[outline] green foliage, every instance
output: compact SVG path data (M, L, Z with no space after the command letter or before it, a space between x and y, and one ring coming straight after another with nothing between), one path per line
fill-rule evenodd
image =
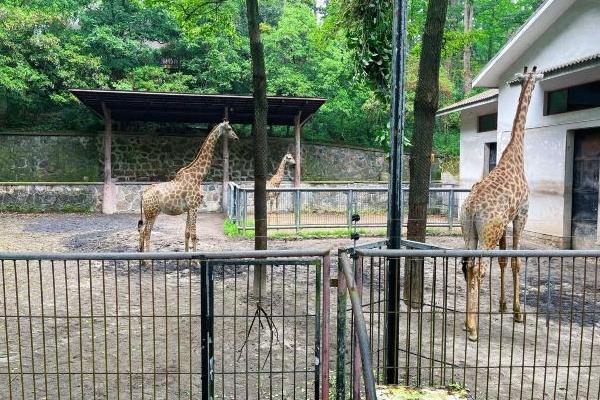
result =
M252 92L245 2L241 0L34 0L28 1L4 0L0 6L0 128L28 130L97 130L101 126L97 118L80 105L67 91L74 87L246 94ZM387 147L388 135L392 2L381 0L332 0L327 3L321 23L317 22L314 3L306 0L265 0L260 2L269 94L325 97L328 101L305 127L305 139L310 140ZM474 0L474 30L466 35L462 28L462 1L450 8L445 36L440 101L443 106L462 98L462 47L469 42L473 48L473 67L476 72L485 64L539 4L541 0ZM406 147L410 150L414 93L427 0L410 0L408 19L408 57L406 73ZM435 139L435 151L442 156L458 155L458 119L453 115L440 120ZM270 134L283 136L292 132L276 126Z

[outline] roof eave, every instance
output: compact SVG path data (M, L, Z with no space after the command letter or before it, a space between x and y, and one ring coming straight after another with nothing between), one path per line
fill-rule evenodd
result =
M546 0L532 15L487 64L476 77L473 81L473 87L490 88L494 88L500 85L499 80L504 72L513 65L526 49L546 31L547 27L556 21L576 0Z
M450 114L457 112L480 107L485 105L497 103L498 101L498 96L496 95L495 97L468 104L448 109L444 109L435 114L438 117Z

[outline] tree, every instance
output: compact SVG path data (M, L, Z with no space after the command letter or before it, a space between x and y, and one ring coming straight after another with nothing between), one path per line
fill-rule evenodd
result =
M410 156L409 166L410 182L407 239L425 243L426 230L427 208L429 200L429 192L432 148L435 129L435 115L438 108L439 98L439 79L444 28L448 6L448 0L429 0L419 63L419 70L414 103L414 131ZM405 284L404 297L413 305L420 305L422 293L422 277L423 269L419 267L419 263L408 260L408 265L405 269Z
M463 50L463 88L465 95L471 90L472 86L471 54L472 55L471 41L468 39L471 33L473 24L473 0L464 0L464 9L463 16L464 34L467 39L465 42Z
M267 250L267 218L266 187L267 133L267 115L268 111L267 96L267 86L264 51L260 33L260 20L257 0L246 0L247 9L248 27L252 63L254 110L253 130L254 142L254 168L255 246L255 250ZM266 266L255 265L254 290L260 301L262 290L266 284Z

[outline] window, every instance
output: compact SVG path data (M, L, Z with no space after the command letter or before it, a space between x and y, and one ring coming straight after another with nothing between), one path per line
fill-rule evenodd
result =
M593 108L600 107L600 81L589 83L553 91L547 92L546 96L545 115L550 115Z
M488 114L479 116L478 119L478 132L482 132L493 131L497 129L497 113L491 113L493 114Z
M484 176L488 175L495 167L497 162L496 157L497 159L497 143L495 142L485 143L484 154Z

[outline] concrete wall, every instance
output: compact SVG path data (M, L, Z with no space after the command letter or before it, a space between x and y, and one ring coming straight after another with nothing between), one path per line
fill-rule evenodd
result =
M459 172L460 180L460 187L469 188L483 177L485 160L485 156L484 152L486 143L496 142L497 138L497 131L481 132L477 132L477 124L478 116L496 112L496 104L488 104L474 109L469 109L461 112L460 162L460 168Z
M572 156L572 135L574 130L600 126L600 108L544 116L545 92L600 79L600 67L591 67L584 70L566 74L539 82L534 91L527 118L525 141L525 171L531 191L529 216L525 231L548 237L562 247L570 247ZM579 0L535 42L530 44L529 48L504 74L499 82L498 115L498 128L497 137L499 158L509 141L521 86L508 86L504 84L525 66L537 65L541 69L555 66L591 55L600 53L600 43L597 39L600 16L600 8L597 1ZM471 182L479 172L474 172L474 168L484 164L477 148L482 149L482 142L488 139L473 134L473 119L465 114L461 143L461 182ZM474 148L477 159L470 161L470 153Z

